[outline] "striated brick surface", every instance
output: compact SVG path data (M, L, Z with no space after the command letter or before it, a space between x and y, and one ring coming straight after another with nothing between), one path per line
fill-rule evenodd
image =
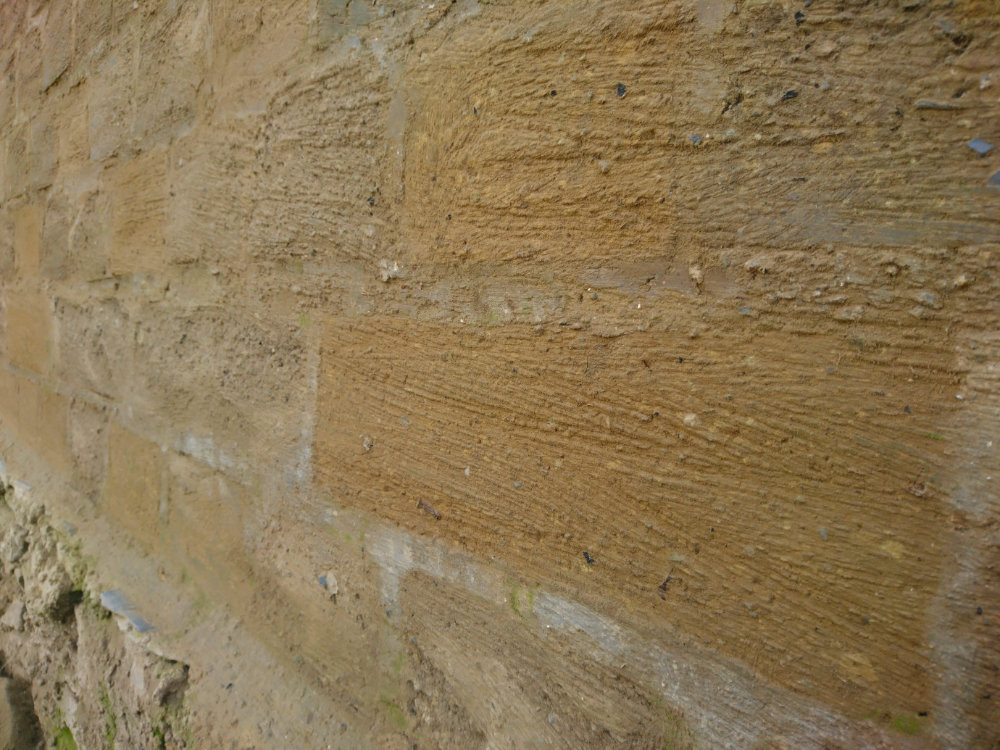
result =
M1000 16L994 0L787 3L778 0L353 2L318 0L122 3L105 0L11 1L0 9L0 474L46 513L80 563L48 581L30 553L0 570L0 608L55 586L120 590L154 629L143 644L192 669L183 708L189 736L168 721L176 747L993 747L1000 739L1000 548L996 534L1000 393L1000 188ZM64 719L83 738L106 737L91 695L102 679L90 673L32 683L42 729L54 737ZM30 655L37 622L0 648ZM29 549L55 550L51 532L23 532ZM23 541L14 527L0 534L7 550ZM128 728L134 747L161 746ZM976 138L997 147L980 155L966 144Z

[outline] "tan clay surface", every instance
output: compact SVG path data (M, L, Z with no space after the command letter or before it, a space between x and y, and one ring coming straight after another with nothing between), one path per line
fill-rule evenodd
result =
M2 471L0 613L22 628L0 624L4 676L30 684L38 726L49 741L69 733L81 747L480 748L995 748L1000 741L1000 328L1000 8L994 0L840 2L765 0L230 1L181 3L11 0L0 5L0 460ZM128 595L128 613L108 606L108 589ZM997 146L980 157L972 139Z

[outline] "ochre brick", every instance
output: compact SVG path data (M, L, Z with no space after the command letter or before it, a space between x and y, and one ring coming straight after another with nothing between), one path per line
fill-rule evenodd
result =
M44 217L42 239L41 273L43 277L52 280L61 280L68 277L72 266L72 259L69 246L69 236L78 208L70 197L61 189L49 190Z
M244 488L195 460L172 452L168 458L166 534L167 546L164 552L178 570L191 575L202 589L218 598L229 598L242 587L245 576L240 573L247 565L244 549L244 525L247 513L247 503Z
M579 331L539 332L525 325L480 329L376 318L334 321L324 339L314 457L317 478L333 496L421 534L444 536L481 557L500 559L530 579L546 582L629 620L710 641L736 659L753 655L757 669L790 686L811 679L815 696L851 707L862 686L888 705L919 707L932 691L931 668L924 651L926 610L939 588L943 561L937 541L945 532L944 510L931 493L918 502L906 489L944 462L941 445L923 435L944 430L959 402L941 396L953 375L935 350L940 332L924 331L924 341L904 350L862 355L840 336L791 336L728 320L710 343L664 330L640 331L610 339ZM905 414L905 404L921 404L920 416ZM747 357L743 337L751 335L755 356ZM873 404L872 391L889 394Z
M120 274L161 269L165 265L164 250L164 229L168 194L166 153L161 150L139 156L116 169L109 181L112 217L111 273Z
M89 128L87 114L86 100L81 97L75 97L68 100L62 115L59 120L57 137L58 145L58 157L60 173L72 175L89 165Z
M236 306L181 307L165 303L134 308L130 318L137 335L131 336L126 332L127 316L122 316L123 329L105 337L109 381L159 413L169 414L173 427L183 433L182 439L204 444L199 436L211 436L210 447L192 454L207 460L227 461L236 456L253 463L254 471L267 471L266 466L276 467L300 451L301 414L307 407L307 341L300 327L271 320L262 321ZM86 323L87 310L80 308L78 326L96 336L95 325ZM127 363L116 371L118 361ZM132 366L131 374L122 371Z
M17 385L16 376L4 367L0 366L0 425L4 430L12 433L16 432L16 425L18 412Z
M28 162L29 170L27 187L34 191L45 189L53 184L57 166L58 155L57 146L57 123L60 118L60 113L55 103L47 102L45 106L35 114L30 126Z
M7 50L14 54L18 36L23 33L23 28L26 13L29 7L29 3L20 2L16 3L0 3L0 49ZM11 77L11 83L17 77Z
M181 132L189 128L194 119L198 89L204 81L206 57L206 33L208 28L203 7L193 3L182 3L164 8L163 12L145 18L139 29L139 49L133 98L135 113L133 135L141 148L148 148L157 143L166 143ZM163 50L165 45L173 53L165 56Z
M0 421L19 441L40 458L58 475L67 476L70 466L67 441L67 423L68 407L65 397L24 377L3 370L0 376Z
M116 300L92 301L88 304L77 304L64 299L56 299L54 309L55 325L58 331L58 351L54 368L55 376L77 390L87 390L119 401L124 399L136 377L131 352L136 329L123 306Z
M154 443L140 437L113 421L109 433L109 454L108 477L103 506L103 510L124 527L145 550L152 553L158 551L160 531L160 508L163 486L163 457L161 449Z
M5 198L9 199L24 193L29 171L28 142L27 127L23 124L18 126L8 128L5 132L3 141L0 142L5 144L5 158L4 183L0 186L0 190Z
M23 30L18 47L17 64L17 105L20 110L29 112L33 110L40 98L42 78L42 34L37 27L26 26Z
M15 56L13 50L8 50L0 46L4 51L0 53L0 126L6 128L14 115L15 70L14 66Z
M97 502L106 479L108 456L108 440L109 422L106 410L93 405L78 398L72 401L69 408L67 432L67 443L73 469L71 480L75 486L89 498Z
M106 50L108 39L115 38L114 11L114 0L79 0L76 4L75 35L75 58L79 61L90 62L93 57ZM125 67L132 60L116 61ZM124 40L116 39L116 46L121 46Z
M78 204L80 208L70 229L68 240L71 259L74 272L84 279L91 280L107 277L110 247L111 224L109 200L107 195L95 190L80 198Z
M88 48L84 54L88 57L88 80L86 88L90 158L98 163L115 155L124 158L131 148L129 141L133 118L133 93L136 62L136 39L139 14L131 14L123 19L120 25L115 25L112 1L87 2L88 8L78 13L77 43ZM106 51L106 38L115 38L113 54Z
M11 279L15 277L14 230L14 220L11 211L0 205L0 279ZM0 182L3 178L3 168L2 159L0 159Z
M73 37L73 4L69 2L53 2L48 4L48 8L42 45L42 77L41 86L44 91L55 83L70 66L74 48L70 42Z
M40 265L43 212L41 206L34 204L29 204L21 207L14 213L14 246L16 270L18 275L22 277L34 277L38 275Z
M46 374L49 368L52 325L50 308L48 298L38 291L13 291L8 294L6 324L7 355L12 363L40 374Z
M46 387L36 386L36 407L33 425L30 434L26 436L27 443L48 463L51 468L62 476L67 476L71 465L69 458L67 435L68 413L68 403L65 397Z

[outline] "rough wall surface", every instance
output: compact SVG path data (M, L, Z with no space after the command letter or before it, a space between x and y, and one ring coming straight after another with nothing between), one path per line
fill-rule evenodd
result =
M1000 746L1000 148L981 155L966 142L1000 143L1000 6L993 0L773 0L474 2L8 0L0 5L0 446L5 491L0 636L4 674L31 690L38 731L68 747L310 747L993 748Z

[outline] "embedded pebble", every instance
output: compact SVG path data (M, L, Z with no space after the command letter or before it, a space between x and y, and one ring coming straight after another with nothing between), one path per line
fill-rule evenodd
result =
M994 149L993 145L979 138L975 138L967 142L967 147L973 150L980 156L984 156Z
M335 599L339 591L339 585L336 577L332 570L331 570L318 577L319 582L326 590L331 599Z

